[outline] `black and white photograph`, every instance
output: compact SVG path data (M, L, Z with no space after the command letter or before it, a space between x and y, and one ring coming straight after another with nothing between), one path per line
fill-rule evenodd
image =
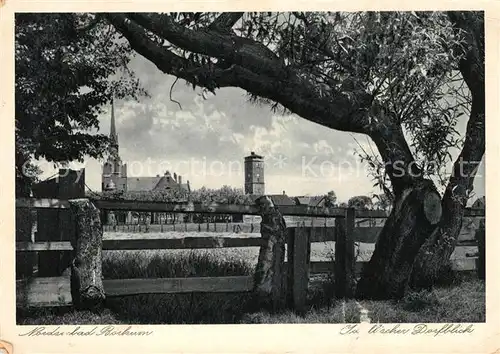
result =
M82 335L145 336L131 325L343 324L344 335L365 323L373 334L408 332L426 337L472 333L474 324L486 323L485 178L485 11L445 11L131 12L18 12L14 14L15 156L15 321L26 337L55 334L67 325ZM428 323L447 324L431 328Z

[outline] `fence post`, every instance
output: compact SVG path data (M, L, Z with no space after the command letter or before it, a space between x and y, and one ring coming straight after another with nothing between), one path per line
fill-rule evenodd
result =
M32 229L34 225L34 215L33 210L26 208L15 208L15 215L16 241L28 242L32 242ZM35 252L16 252L16 269L15 267L16 278L27 278L32 276L34 271L34 266L36 263L37 256ZM30 197L26 195L22 197Z
M485 220L480 220L479 228L476 231L475 236L478 246L478 257L476 260L476 266L478 278L484 280L485 278Z
M299 227L295 228L287 228L287 239L287 299L289 307L299 313L304 313L305 311L306 300L309 278L310 234L305 228Z
M71 199L84 197L85 191L85 168L78 171L67 169L60 169L57 176L51 179L39 183L33 186L33 192L35 197L40 198L46 198ZM75 231L74 222L71 214L69 210L46 209L48 210L37 210L37 228L36 241L69 241L74 238ZM72 257L71 252L67 251L46 251L40 253L38 257L38 276L43 277L51 277L60 276L70 265Z
M92 309L98 307L104 301L105 296L102 279L102 231L99 210L87 199L74 199L69 201L71 211L75 220L76 232L75 237L72 241L74 252L74 257L71 267L71 288L72 302L77 309Z
M336 296L339 298L352 298L354 295L354 285L355 253L353 237L355 218L355 212L354 208L349 208L345 210L345 216L341 218L336 218L335 223L335 272L334 270L335 280Z
M256 304L260 309L264 308L272 312L278 312L284 310L286 305L286 287L284 273L285 243L286 225L282 216L269 197L264 196L257 199L256 204L259 208L262 216L261 229L261 235L263 242L259 251L259 255L254 277L254 293L256 300Z
M145 216L145 232L148 233L150 228L151 220L149 215L147 213Z

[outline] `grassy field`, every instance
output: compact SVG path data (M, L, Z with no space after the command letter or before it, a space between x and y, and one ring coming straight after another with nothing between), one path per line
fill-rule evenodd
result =
M308 295L308 310L304 316L298 316L290 312L272 316L263 312L251 313L251 296L245 293L227 294L176 294L142 295L107 299L104 308L96 312L76 312L69 308L27 310L17 309L17 324L152 324L287 323L359 323L359 304L367 309L372 322L480 322L485 320L485 282L478 281L473 273L448 274L447 283L429 292L410 293L401 301L364 301L343 303L333 299L334 283L327 275L311 277ZM184 277L252 275L259 248L250 248L197 250L131 251L103 251L103 276L108 279L142 278L149 277ZM331 259L332 245L328 243L316 243L312 249L312 260L322 260ZM361 252L369 257L370 249ZM106 237L118 237L107 233Z

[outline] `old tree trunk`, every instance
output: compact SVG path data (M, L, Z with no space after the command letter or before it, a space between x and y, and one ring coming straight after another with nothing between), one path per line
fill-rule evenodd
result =
M471 93L472 101L470 116L468 121L463 149L454 164L452 173L442 201L443 209L443 215L436 231L427 240L421 249L415 262L411 280L411 285L418 288L430 286L439 276L440 270L445 266L454 250L456 245L461 227L465 208L469 195L473 188L474 177L485 152L485 93L484 40L484 22L476 17L461 13L450 12L449 17L456 27L468 33L466 40L466 46L468 50L464 59L460 62L459 69Z
M404 138L402 128L390 118L381 119L380 128L372 132L372 137L386 163L386 170L391 179L395 198L394 206L380 234L371 259L368 264L364 267L361 278L357 285L356 296L363 298L371 298L375 299L396 298L403 296L408 283L408 279L412 269L414 260L425 241L434 231L442 215L441 198L432 181L423 178L423 174L416 165L409 148Z
M467 43L463 46L467 52L459 68L472 94L472 110L463 148L454 170L461 170L460 160L468 161L461 173L451 177L446 193L442 199L433 183L423 177L405 140L399 117L389 110L374 103L374 97L363 88L339 88L334 84L330 85L327 96L318 92L317 83L304 74L302 66L287 65L286 60L256 39L242 38L231 29L241 18L243 13L225 13L218 15L211 25L199 29L186 27L169 14L131 14L109 13L104 17L127 39L134 50L155 64L160 70L197 86L213 90L224 87L238 87L256 96L278 103L303 118L335 130L365 134L374 141L384 162L395 196L394 208L380 235L372 258L364 270L357 289L357 296L369 298L392 298L402 296L409 283L411 273L414 280L433 278L452 252L460 229L463 212L474 178L476 165L469 161L481 161L484 151L484 34L482 16L471 12L449 13L449 18L460 35L464 32ZM167 41L174 47L215 59L214 64L207 64L179 56L178 52L150 38L149 33ZM320 57L336 60L335 53L320 45L314 45ZM273 252L282 253L281 240L276 240ZM274 284L277 289L282 284Z
M466 56L461 60L459 68L472 96L472 105L463 148L453 167L453 171L444 195L441 199L432 182L419 177L420 173L416 168L406 168L413 161L399 132L394 127L390 135L379 132L372 136L385 162L399 161L404 168L395 169L395 163L388 163L388 173L394 188L395 200L394 206L380 235L370 262L365 266L357 288L357 297L380 299L403 297L406 288L410 285L417 288L433 286L454 250L462 224L462 219L477 169L485 150L484 35L483 22L477 18L464 14L450 13L449 17L458 29L466 30L467 50ZM396 142L400 149L389 148L389 141Z

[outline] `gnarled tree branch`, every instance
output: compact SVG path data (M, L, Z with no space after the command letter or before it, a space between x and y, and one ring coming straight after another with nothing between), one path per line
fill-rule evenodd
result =
M218 16L207 29L212 30L219 32L224 32L229 33L232 27L240 20L244 13L242 12L225 12Z
M484 34L483 23L475 21L476 17L472 14L464 12L449 12L448 16L450 20L455 26L456 30L465 33L465 38L467 49L466 55L462 59L459 64L460 71L471 93L472 101L470 117L467 125L466 136L462 149L457 159L454 164L452 175L450 178L444 198L444 203L460 203L465 208L469 193L472 188L474 178L485 151L485 79L484 75L485 69L484 60L485 56L484 47ZM454 199L453 201L447 199Z
M307 81L301 78L292 69L286 68L277 61L252 51L257 42L234 36L226 36L208 31L196 31L180 28L169 17L163 30L160 25L164 19L154 16L154 22L149 16L133 14L134 21L126 15L117 13L108 13L107 18L129 41L134 50L154 63L161 71L181 78L195 85L205 87L211 90L222 87L239 87L255 95L277 101L290 111L311 121L338 130L363 133L369 132L368 109L371 105L371 96L363 92L351 97L338 92L328 97L319 97ZM155 29L156 33L167 39L171 43L184 49L219 58L230 64L229 68L212 63L201 65L179 56L167 49L158 45L148 37L145 27L141 26L135 19L147 25L150 30ZM246 40L247 45L244 51L239 43ZM215 48L222 48L223 52L216 52ZM235 56L241 58L235 61Z
M198 31L187 28L178 24L168 15L157 14L131 13L127 17L146 29L165 39L174 45L191 52L205 55L223 60L230 64L240 65L258 74L263 74L274 77L283 77L288 76L284 65L273 52L263 45L257 42L244 38L233 35L229 35L214 31Z

